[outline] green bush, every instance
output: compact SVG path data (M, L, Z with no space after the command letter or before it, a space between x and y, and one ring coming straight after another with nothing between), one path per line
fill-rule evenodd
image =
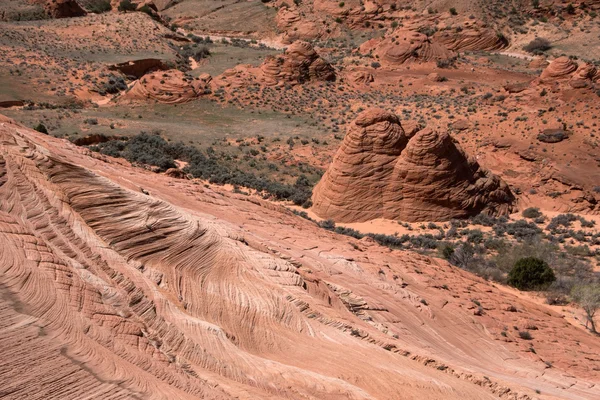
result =
M531 207L526 209L522 212L522 215L524 218L528 218L533 219L542 216L542 214L538 208Z
M112 8L111 4L109 0L92 0L94 1L85 2L83 5L91 12L99 14L102 13L107 12L112 10Z
M40 122L33 129L39 132L44 134L48 134L48 131L44 124Z
M131 0L121 0L118 7L118 11L124 12L131 11L135 11L136 9L136 5L131 2Z
M527 290L542 289L549 286L549 285L556 280L555 274L545 261L534 257L526 257L518 260L509 273L507 283L512 286L521 290Z

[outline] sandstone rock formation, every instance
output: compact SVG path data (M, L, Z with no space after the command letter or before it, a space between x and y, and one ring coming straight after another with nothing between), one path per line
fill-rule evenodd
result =
M577 63L570 59L569 57L564 56L558 58L554 60L545 68L540 77L540 83L550 83L562 80L566 80L570 78L572 73L576 71L578 67Z
M178 70L170 70L166 71L159 71L145 75L134 83L132 87L119 98L119 101L127 102L130 101L146 101L151 100L162 103L174 104L187 102L196 98L204 94L209 90L210 76L205 76L201 78L196 78L188 77L182 72Z
M321 80L328 81L335 80L335 73L331 65L321 58L310 44L304 41L296 41L286 49L283 55L274 57L268 57L261 66L266 84L273 85L280 83L300 84L312 80Z
M539 78L534 81L534 84L548 85L552 85L557 89L566 87L570 87L578 89L592 87L600 78L600 74L595 66L590 63L585 63L581 65L567 57L559 57L551 62L544 70L541 74Z
M473 158L469 158L447 133L440 133L427 129L416 132L413 137L405 132L397 116L379 109L372 109L362 112L349 127L346 137L328 169L313 192L313 211L321 217L339 222L360 222L380 218L408 221L443 220L467 217L481 212L497 215L508 214L514 199L507 185L499 178L481 167Z
M350 73L350 80L357 84L369 84L373 82L374 82L374 78L373 74L367 71L362 70L360 71L355 71Z
M575 88L582 88L589 87L592 83L597 82L600 78L600 73L594 65L590 63L586 63L578 68L572 76L569 82L570 85Z
M277 14L277 26L280 31L283 32L282 42L286 44L290 44L297 40L313 40L318 39L324 36L325 32L322 21L316 21L308 20L306 16L302 17L297 9L291 9L287 7L281 7Z
M391 36L387 37L377 45L374 53L379 56L380 60L392 66L410 62L427 62L450 59L456 55L456 53L424 34L408 30L400 29L393 32Z
M483 23L468 20L459 27L442 30L433 35L433 40L443 45L450 50L458 52L467 51L494 51L502 49L508 46L508 41L494 30L487 27Z
M599 398L600 386L597 371L598 338L568 324L560 314L434 258L382 248L374 243L331 234L277 206L217 193L201 185L95 159L69 142L23 128L0 115L0 349L2 392L6 399L218 399L341 399L530 400L537 397L533 388L555 398ZM358 119L360 129L379 132L389 139L364 138L383 155L396 154L386 143L407 141L395 116L373 112ZM502 326L523 328L529 324L538 325L528 346L536 346L534 355L511 329L504 333ZM485 307L482 315L473 315L474 297ZM551 370L543 361L553 361Z

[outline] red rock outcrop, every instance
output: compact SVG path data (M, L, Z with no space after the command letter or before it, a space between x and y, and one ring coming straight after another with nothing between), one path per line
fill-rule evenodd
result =
M439 31L433 35L433 40L443 45L450 50L458 52L467 51L494 51L502 49L508 46L508 42L504 37L499 35L495 30L488 28L483 24L469 20L459 27L455 27Z
M374 78L373 74L367 71L362 70L360 71L356 71L349 73L349 77L354 83L359 84L369 84L373 82L374 82Z
M441 221L456 218L464 218L480 213L495 215L508 215L512 209L514 198L507 184L491 172L480 167L474 158L468 157L446 132L441 133L430 129L425 129L418 132L409 142L396 163L384 201L384 218L395 219L406 221L421 221L430 220Z
M286 49L282 56L269 56L260 67L266 84L273 85L280 83L300 84L312 80L321 80L328 81L335 80L335 72L331 65L321 58L310 44L304 41L296 41Z
M148 101L148 100L171 104L182 103L192 100L204 94L209 90L210 76L195 79L187 76L182 72L178 70L169 70L167 71L159 71L145 75L134 83L132 87L119 98L119 101Z
M578 68L578 64L568 57L564 56L558 58L554 60L545 68L540 77L540 83L552 83L557 81L566 80L570 78L572 73L574 73Z
M277 27L283 33L282 38L282 42L286 44L290 44L297 40L313 40L321 38L326 34L323 21L311 20L306 16L301 16L299 10L286 7L281 7L278 12L276 17Z
M483 212L495 215L506 215L510 210L514 198L506 184L501 179L482 168L473 158L469 158L447 133L440 133L427 129L408 134L404 130L397 116L379 109L372 109L362 112L349 127L346 137L328 169L313 191L313 211L321 217L339 222L360 222L381 218L407 221L446 220L465 217Z
M405 30L396 30L377 45L374 52L379 58L383 62L391 66L403 64L409 62L430 62L440 60L445 60L454 57L456 53L424 34L415 31Z
M562 315L521 295L486 281L442 261L330 233L272 203L212 191L194 183L111 162L102 162L69 142L23 128L0 115L0 349L2 392L6 399L159 399L335 399L530 400L537 397L534 389L555 398L598 398L600 394L597 361L600 345L596 337L568 323ZM396 117L372 112L358 121L364 130L376 129L393 141L405 142ZM535 326L531 341L524 342L513 329L505 330L505 325L522 330ZM370 138L373 147L388 153L386 142ZM474 299L481 303L483 311L475 308Z
M593 83L599 80L600 74L596 67L590 63L586 63L577 69L573 74L569 82L570 85L575 88L580 88L589 87Z

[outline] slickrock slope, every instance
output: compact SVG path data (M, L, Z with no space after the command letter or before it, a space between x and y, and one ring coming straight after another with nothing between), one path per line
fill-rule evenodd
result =
M170 70L166 71L159 71L145 75L134 83L130 89L120 97L120 101L128 102L135 101L154 101L162 103L172 104L183 103L194 99L204 94L208 89L208 85L210 81L210 77L206 76L198 78L187 77L184 73L178 70Z
M329 64L319 56L310 43L303 41L296 41L287 48L283 55L275 57L268 57L261 66L262 71L267 84L272 85L284 82L295 84L299 84L311 80L323 80L328 81L335 80L335 73L330 64Z
M313 192L313 209L317 215L340 222L362 222L378 218L397 219L405 221L444 220L465 217L482 212L497 215L508 214L514 199L507 185L499 178L481 167L473 158L469 158L447 133L440 133L427 129L417 132L411 139L404 131L397 116L380 109L371 109L361 113L349 127L347 135L327 171Z
M220 194L191 181L179 180L90 156L87 151L68 142L34 132L0 117L0 356L1 398L11 399L457 399L597 398L600 394L597 370L600 347L597 338L565 322L560 315L437 260L329 233L275 205L244 196ZM395 140L404 141L401 128L392 117L382 114L374 119ZM502 336L503 326L524 328L536 325L532 341L521 341L512 329ZM483 311L474 316L473 298L481 302Z

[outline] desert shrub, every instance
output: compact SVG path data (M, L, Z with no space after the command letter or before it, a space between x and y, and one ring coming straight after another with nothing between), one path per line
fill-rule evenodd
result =
M102 95L111 94L116 94L122 91L127 89L127 85L123 77L112 74L110 74L106 77L106 81L103 83L98 92Z
M449 9L450 14L454 16L458 15L458 13L456 9L456 8L453 7Z
M438 28L434 26L422 26L417 29L418 32L423 34L429 37L433 36L438 30Z
M530 240L541 234L542 230L533 222L528 222L524 220L519 220L512 223L506 223L505 228L506 233L514 237L518 240ZM494 227L495 232L497 227Z
M438 59L436 62L436 66L443 69L446 68L450 68L454 67L457 60L457 57L451 57L453 58L443 59Z
M410 235L403 235L399 237L391 235L379 234L371 234L371 233L367 235L374 239L378 244L392 248L402 248L403 243L405 243L410 240Z
M536 54L540 54L548 50L552 47L550 42L546 39L542 38L536 38L523 47L523 51L524 50L530 53Z
M571 226L571 223L577 220L577 216L573 214L567 213L569 214L560 214L554 217L550 222L547 227L548 230L555 231L560 227L564 227L566 228Z
M125 158L132 162L136 162L144 164L156 166L163 170L176 167L174 159L169 153L167 148L168 144L163 138L158 135L151 135L143 133L130 139L125 150Z
M147 5L142 5L144 6L140 7L138 11L146 14L152 18L158 21L160 20L159 16L157 14L152 8Z
M362 233L354 229L350 228L337 226L334 230L336 233L345 235L353 237L357 239L361 239L365 236Z
M484 226L491 227L497 224L498 223L505 223L506 221L506 217L496 218L490 215L482 213L480 213L475 216L470 218L471 223L478 225L482 225Z
M194 45L185 45L179 50L179 54L185 58L192 58L196 61L200 61L202 59L206 58L211 55L209 48L205 45L192 44Z
M118 7L118 11L123 12L131 11L135 11L136 7L137 6L130 1L132 0L121 0Z
M597 333L595 324L594 317L598 309L600 309L600 284L596 283L591 283L593 284L579 285L574 287L571 294L574 300L577 301L586 313L586 325L592 333Z
M553 282L556 280L555 274L545 261L535 257L526 257L518 260L509 273L507 283L511 286L515 287L521 290L530 290L546 288Z
M444 259L446 260L450 260L454 254L455 250L453 246L449 244L446 244L441 250L441 254Z
M533 219L538 218L541 216L542 216L542 214L538 208L531 207L524 210L523 209L522 216L525 218Z
M532 335L527 331L519 331L518 334L521 339L528 340L532 340Z
M89 0L85 2L82 2L84 6L85 7L86 7L88 11L99 14L102 13L107 12L112 10L112 8L111 4L109 0Z
M32 21L49 19L50 17L46 12L42 6L38 4L32 4L31 6L25 9L20 9L17 11L7 11L3 13L0 17L0 21L4 20L9 21Z
M318 225L322 228L330 231L334 231L336 229L336 225L334 221L330 219L326 220L324 220L319 222Z
M39 132L44 134L48 134L49 133L46 127L43 123L39 122L33 129Z

